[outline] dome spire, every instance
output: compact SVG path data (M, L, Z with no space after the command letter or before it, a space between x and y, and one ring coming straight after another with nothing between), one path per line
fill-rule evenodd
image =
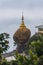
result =
M20 29L22 29L26 27L24 23L24 19L23 12L22 13L22 21L20 27Z
M23 11L22 13L22 22L24 20Z
M23 11L22 14L22 24L24 24L24 20Z

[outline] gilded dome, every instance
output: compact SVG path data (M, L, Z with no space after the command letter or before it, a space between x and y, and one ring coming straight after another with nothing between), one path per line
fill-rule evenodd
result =
M30 33L30 29L26 28L25 24L24 23L24 17L22 15L22 22L18 30L14 33L13 38L15 42L20 43L26 43L30 37L31 31Z

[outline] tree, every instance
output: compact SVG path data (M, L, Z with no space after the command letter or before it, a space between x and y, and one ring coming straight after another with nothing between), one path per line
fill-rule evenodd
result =
M2 53L6 51L9 47L8 43L9 45L8 37L9 39L9 34L5 33L1 33L0 36L0 62L2 58Z
M15 57L17 62L17 65L38 65L38 56L35 54L33 54L32 50L29 50L29 55L28 56L26 55L22 55L17 52L16 52L15 56L16 55Z
M40 55L39 61L39 65L43 65L43 54L41 57Z
M43 55L43 34L36 33L36 34L31 37L29 43L28 43L30 47L31 47L34 52L35 54L36 52L38 56L39 56Z
M29 47L29 52L31 49L32 53L32 54L36 55L38 60L38 65L43 65L43 34L37 33L31 37L28 43ZM31 54L31 56L32 56L32 55ZM37 65L37 64L36 63L36 65Z

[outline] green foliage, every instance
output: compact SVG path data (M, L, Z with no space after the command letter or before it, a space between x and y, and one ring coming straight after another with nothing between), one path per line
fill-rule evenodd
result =
M41 57L40 55L39 61L39 65L43 65L43 54Z
M17 62L17 61L12 60L10 63L10 65L18 65Z
M0 62L0 65L10 65L9 61L8 63L7 60L5 58Z
M36 33L36 34L31 37L28 43L29 47L29 53L30 57L32 60L31 61L35 63L32 65L43 65L43 34ZM36 58L35 59L35 60L32 59Z
M1 56L2 53L6 51L9 47L8 43L9 45L8 37L9 39L9 34L5 33L1 33L0 36L0 61L2 57Z
M31 42L31 46L34 53L37 53L38 57L39 56L43 55L43 43L39 40Z
M3 61L1 65L10 65L10 63L6 61Z
M35 55L31 49L30 48L29 52L30 64L34 65L38 65L38 57L36 53Z
M29 45L33 52L37 54L39 56L43 55L43 35L42 34L38 34L38 33L34 35L33 35L30 40L29 43L31 44Z
M6 51L9 47L8 43L9 45L8 37L9 39L9 34L5 33L1 33L0 36L0 45L1 45L0 49L0 53L3 53L3 51Z
M0 53L0 63L2 60L2 55Z
M33 54L32 50L29 50L29 55L28 56L24 56L17 53L16 52L16 57L15 57L18 65L38 65L38 56L35 54Z
M16 60L18 65L29 65L28 60L27 62L28 59L24 56L17 53L16 56Z

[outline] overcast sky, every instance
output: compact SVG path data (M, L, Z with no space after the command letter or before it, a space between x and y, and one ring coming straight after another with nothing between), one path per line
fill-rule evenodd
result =
M16 47L13 47L13 37L12 39L14 32L15 34L15 32L19 27L21 22L22 12L23 12L25 24L27 27L28 28L30 28L32 34L34 34L36 31L35 26L43 24L43 0L0 0L0 33L5 32L10 34L10 47L9 51L11 51Z

